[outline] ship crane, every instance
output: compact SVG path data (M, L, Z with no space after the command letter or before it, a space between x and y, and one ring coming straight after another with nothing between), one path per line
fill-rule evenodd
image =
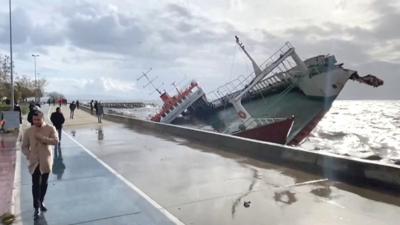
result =
M289 57L293 57L292 58L303 75L308 74L308 70L306 65L304 63L296 53L293 47L288 48L285 52L279 51L274 54L277 59L268 65L262 70L257 64L247 51L237 36L235 36L236 42L251 62L255 73L255 78L239 92L229 98L229 102L233 105L237 113L243 124L245 129L249 129L258 126L258 123L243 106L241 102L244 95L273 71L277 67Z

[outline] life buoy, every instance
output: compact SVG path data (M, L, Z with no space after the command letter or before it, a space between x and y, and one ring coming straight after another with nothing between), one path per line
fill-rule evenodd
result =
M238 112L238 114L240 118L245 119L246 118L246 114L242 111Z

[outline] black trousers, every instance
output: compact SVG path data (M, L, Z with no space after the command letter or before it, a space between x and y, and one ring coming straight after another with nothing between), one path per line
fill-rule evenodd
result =
M61 141L62 129L61 127L60 129L56 129L58 133L59 139L59 141Z
M48 181L49 173L42 174L40 173L39 164L32 175L32 185L33 205L34 209L38 209L41 205L44 200L48 185Z

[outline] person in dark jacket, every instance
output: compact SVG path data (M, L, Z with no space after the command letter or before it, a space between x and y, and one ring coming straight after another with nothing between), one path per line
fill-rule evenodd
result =
M52 113L50 119L56 129L58 133L59 141L61 141L61 139L62 127L65 121L65 119L61 111L60 107L57 107L55 112ZM57 144L60 145L60 142Z
M94 101L94 108L97 112L97 107L98 101L96 101L98 100Z
M90 111L93 116L93 112L94 107L93 103L94 105L94 100L91 100L90 103Z
M40 107L32 103L29 106L29 112L27 118L28 122L32 125L33 125L33 119L32 121L33 115L33 113L36 111L40 111Z
M70 119L73 119L74 115L74 112L76 108L76 104L73 100L72 104L71 102L69 107L70 109Z
M21 125L22 123L22 119L21 108L17 102L16 103L14 107L14 111L18 111L19 113L19 119Z
M101 102L97 102L96 107L96 114L98 118L98 123L102 123L102 118L104 113L103 108L103 104L102 106Z

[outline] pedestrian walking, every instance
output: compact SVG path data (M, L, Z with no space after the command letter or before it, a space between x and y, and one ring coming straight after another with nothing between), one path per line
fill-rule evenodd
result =
M6 121L4 119L2 114L0 114L0 130L1 132L0 133L4 132L4 128Z
M21 108L19 104L17 103L19 102L16 102L14 107L14 111L18 111L19 113L19 119L21 125L22 123L22 117Z
M94 110L98 111L97 110L97 106L98 102L96 99L94 102Z
M98 123L102 123L102 117L104 113L103 108L103 104L102 106L101 102L98 102L94 105L96 105L96 114L98 118Z
M29 108L29 112L27 116L27 119L30 124L33 125L33 120L32 122L33 114L36 111L40 111L40 107L32 103L30 103Z
M71 102L69 107L70 109L70 119L73 119L74 117L74 112L76 108L76 104L73 100L72 103Z
M93 103L94 105L94 100L91 100L90 103L90 110L92 116L93 114L93 110L94 106Z
M56 145L58 142L58 137L56 129L52 126L45 123L43 118L43 114L41 111L35 110L32 117L33 125L24 132L22 146L22 151L29 162L28 168L30 173L32 176L32 190L34 213L34 218L35 220L39 218L39 208L42 213L48 211L44 204L44 201L48 185L48 178L52 168L53 159L51 145Z
M57 107L55 112L52 113L50 119L53 125L56 129L57 130L59 139L58 147L59 149L60 145L62 134L62 128L65 121L65 119L60 107Z
M76 107L79 111L80 104L79 100L77 100L76 103Z

